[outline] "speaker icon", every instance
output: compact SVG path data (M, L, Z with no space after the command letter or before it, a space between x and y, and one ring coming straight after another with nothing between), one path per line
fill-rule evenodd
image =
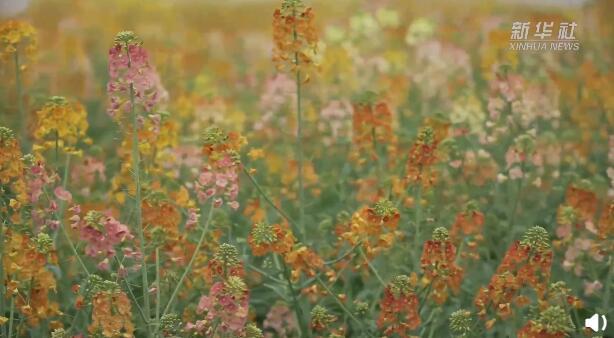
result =
M594 315L589 318L585 319L585 327L592 329L595 332L602 330L605 330L607 326L607 320L605 316L606 315L600 315L596 313ZM599 320L600 316L602 320L602 325L601 330L599 325Z

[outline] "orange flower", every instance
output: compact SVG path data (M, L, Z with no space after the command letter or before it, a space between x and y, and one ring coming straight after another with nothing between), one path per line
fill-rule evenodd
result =
M243 214L251 220L252 222L257 223L264 221L266 217L265 211L260 206L260 201L257 197L247 202L243 211Z
M93 335L100 334L104 337L133 337L134 327L132 321L131 304L129 299L123 291L119 290L110 290L106 291L99 291L93 296L92 303L92 321L87 330Z
M160 227L171 240L179 236L179 225L181 221L181 214L177 207L169 202L152 200L150 199L142 202L143 224L152 229Z
M575 209L579 211L580 215L583 220L587 220L592 219L597 209L597 197L594 192L573 186L569 186L566 192L566 199L567 203Z
M223 243L217 249L212 259L208 262L207 277L210 282L214 277L218 277L225 279L231 276L236 276L240 277L244 275L243 265L239 257L239 253L236 247L230 244Z
M610 201L604 208L601 214L601 217L599 221L598 226L599 236L603 239L607 238L610 236L614 235L614 201Z
M228 133L217 127L209 127L204 133L202 137L203 141L203 146L202 151L203 155L207 156L211 165L215 166L215 162L222 159L227 155L233 156L238 153L242 146L246 144L246 139L237 132L228 132Z
M12 276L8 282L9 288L15 296L16 306L27 319L29 327L37 327L41 321L60 314L59 305L49 299L49 292L55 292L56 282L52 272L47 269L47 264L56 264L54 256L49 253L48 248L37 244L39 241L13 231L6 231L5 253L2 257L6 276ZM29 302L26 294L30 294ZM37 238L49 237L44 235Z
M522 299L518 300L520 290L524 287L530 287L537 293L538 299L544 299L547 291L547 284L550 278L550 273L552 262L552 253L547 232L543 227L535 226L528 230L521 241L514 242L506 254L487 287L481 288L475 298L474 303L477 307L480 318L486 320L488 307L492 307L498 316L505 319L512 314L511 302L521 305L525 303Z
M433 166L437 160L437 156L436 151L440 141L432 127L428 126L422 128L419 132L416 140L409 152L409 157L407 163L407 170L406 179L410 185L421 185L425 188L432 186L435 182L436 176Z
M378 328L383 329L383 333L388 336L396 333L401 337L409 337L410 331L418 328L421 323L419 312L419 300L413 289L414 285L408 276L401 275L394 278L384 290L384 296L380 303L381 312L377 321Z
M465 236L479 234L482 232L482 227L484 223L484 214L479 211L475 203L469 202L463 211L458 213L456 216L455 222L452 226L450 234L451 238L458 238L460 234Z
M281 9L276 9L273 16L273 40L274 44L273 57L273 61L278 69L288 69L292 72L306 71L314 62L314 56L317 51L317 44L318 38L314 23L314 13L310 7L304 8L301 0L284 0ZM309 75L307 73L306 81Z
M281 225L277 224L271 225L264 223L255 223L248 237L248 243L252 249L253 254L256 256L262 256L272 252L283 255L291 251L295 241L295 239L287 224Z
M434 230L433 235L433 240L429 240L425 243L421 259L421 266L428 283L432 283L432 287L431 296L436 303L443 304L446 300L448 296L448 288L452 289L456 294L459 290L463 275L463 270L455 264L456 254L456 248L452 242L448 239L448 231L441 227Z
M10 189L7 195L12 197L15 202L11 202L11 207L16 211L20 208L22 204L27 202L28 198L26 188L26 184L24 180L24 166L22 160L22 154L19 143L12 130L5 127L0 127L0 184L5 185Z
M366 254L369 258L373 258L383 250L390 248L394 243L395 239L403 234L396 230L400 219L400 213L389 200L382 199L372 207L364 207L352 215L351 219L345 224L338 226L336 230L340 238L346 241L352 246L361 245Z
M7 61L13 54L17 53L22 49L25 53L26 56L31 58L36 51L37 47L37 33L35 28L26 22L14 20L10 20L0 24L0 59Z
M463 258L468 257L475 260L479 260L479 255L477 251L478 244L483 241L482 229L484 222L484 215L478 210L474 202L469 202L465 208L465 210L458 213L450 232L450 236L453 242L457 244L463 241L467 244L464 249L459 255Z
M320 269L324 266L324 262L315 251L303 245L285 254L284 261L292 268L291 276L293 281L297 281L300 277L300 273L305 273L307 276L312 277L316 275L316 271Z
M360 163L370 160L377 160L379 152L388 150L387 146L396 143L392 129L392 122L393 116L389 107L385 102L377 101L376 93L368 92L364 94L352 104L353 110L352 125L353 129L352 138L353 145L357 148L357 153L351 155ZM368 159L361 157L364 155L368 156ZM380 146L382 149L375 148Z

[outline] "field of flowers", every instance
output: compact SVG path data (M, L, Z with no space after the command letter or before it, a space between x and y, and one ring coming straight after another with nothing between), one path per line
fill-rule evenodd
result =
M614 4L606 0L589 1L573 6L551 7L503 2L274 0L256 1L19 0L0 3L0 337L17 337L282 337L512 337L525 338L614 337L614 322L605 333L584 328L584 320L596 313L613 316L614 180ZM509 46L513 23L518 22L575 22L579 51L514 51Z

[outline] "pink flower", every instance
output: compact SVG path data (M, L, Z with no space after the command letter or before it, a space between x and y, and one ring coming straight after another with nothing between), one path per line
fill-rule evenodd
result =
M59 186L55 188L54 193L57 198L63 201L65 201L70 202L72 199L72 194L68 191L63 188L64 187Z
M289 307L284 304L279 303L272 306L267 314L263 324L263 329L271 329L281 338L290 337L293 332L297 329L297 324L293 313Z
M188 215L185 226L187 229L191 229L192 228L198 223L199 215L197 212L197 210L193 208L189 208L191 209L188 209Z
M109 259L107 258L105 258L105 259L98 263L97 266L99 270L109 271L110 269Z
M584 292L586 296L588 296L592 295L596 292L600 291L603 287L602 283L601 282L596 280L597 281L590 282L584 281Z
M107 91L109 95L108 114L113 117L119 118L121 114L125 113L131 110L130 103L130 88L132 87L136 105L140 105L146 112L151 112L156 105L167 100L168 94L162 85L158 74L155 69L150 63L147 51L139 44L133 43L126 46L116 43L109 51L109 64L108 69L109 77L109 81L107 85Z
M249 291L245 290L239 293L235 293L223 282L215 282L209 291L209 295L202 296L199 301L197 308L197 313L206 315L202 323L211 323L217 321L219 322L218 331L225 333L231 333L235 334L240 332L243 328L247 320L248 312ZM196 328L192 325L185 327L190 331ZM201 328L200 331L205 328Z
M510 179L519 179L523 177L524 175L522 169L518 167L515 167L509 170L509 175Z
M102 270L107 270L110 268L109 259L115 256L116 252L115 247L134 238L127 226L110 216L105 216L97 212L90 212L84 219L79 215L80 209L77 205L68 210L74 213L70 218L72 223L71 227L79 231L80 239L87 243L84 250L86 255L92 257L97 257L102 259L98 264L98 268ZM134 258L139 257L132 248L124 248L124 258Z
M197 180L193 184L200 202L202 203L211 198L214 198L214 207L221 207L225 202L233 209L238 209L239 205L237 200L239 191L239 187L238 182L239 178L238 174L239 166L233 162L229 155L227 155L215 162L214 166L207 164L202 168Z
M558 226L556 230L556 235L560 238L565 238L571 235L572 233L572 228L571 224L565 224Z

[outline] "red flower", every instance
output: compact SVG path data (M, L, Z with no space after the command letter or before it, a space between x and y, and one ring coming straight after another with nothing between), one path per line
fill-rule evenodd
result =
M377 322L378 327L383 330L384 335L391 335L395 333L402 337L409 337L410 331L418 328L421 322L419 315L419 301L417 296L412 289L412 282L408 276L401 275L394 278L392 282L385 288L384 296L380 303L381 312Z

